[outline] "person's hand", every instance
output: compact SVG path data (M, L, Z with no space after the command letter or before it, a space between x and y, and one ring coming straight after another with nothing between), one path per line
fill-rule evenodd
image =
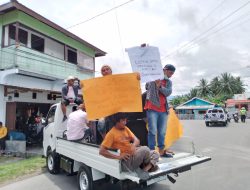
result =
M81 89L84 88L84 85L81 81L80 83L80 87Z
M139 72L135 73L137 74L137 80L141 80L141 77Z
M160 88L161 84L161 80L155 80L155 81L157 88Z
M130 157L131 156L127 153L121 153L120 156L119 160L123 160L128 161Z

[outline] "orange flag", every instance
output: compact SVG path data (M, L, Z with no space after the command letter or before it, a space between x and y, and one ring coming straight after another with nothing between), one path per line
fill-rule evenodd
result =
M170 108L169 113L169 115L167 125L167 129L165 137L165 144L166 148L168 148L177 140L183 135L183 127L173 109L174 108Z

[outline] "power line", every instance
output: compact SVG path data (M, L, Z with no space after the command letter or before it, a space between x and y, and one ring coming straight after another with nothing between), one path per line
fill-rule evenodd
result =
M136 0L130 0L126 2L111 8L92 17L85 20L76 24L70 26L65 29L73 28L74 27L82 24L92 20L105 14L107 14L107 13L119 8L125 5L134 1Z
M224 0L221 2L214 8L200 21L199 21L198 25L206 20L219 8L228 0Z
M207 34L204 38L202 38L195 42L198 43L196 44L206 42L208 40L213 36L217 33L226 28L234 23L240 19L235 19L237 20L234 20L225 25L217 30L215 30L212 34L211 32L208 36ZM248 22L250 19L249 17L248 19L243 22L237 24L237 25L230 28L227 30L226 29L226 33L228 31L232 31L231 30L246 22ZM194 44L190 44L186 47L188 48L185 48L185 52L186 51L190 50L196 47L192 45ZM250 15L248 12L248 14L242 15L240 16L245 18L247 18L245 17ZM209 36L210 38L208 38ZM230 29L232 29L230 30L229 29Z
M191 44L197 40L205 34L207 33L219 25L232 16L246 6L250 3L250 1L247 1L245 4L241 5L241 6L230 13L222 19L220 20L214 25L202 33L195 37L189 42L188 43L183 45L179 48L173 52L163 57L162 60L163 60L173 55L181 49L182 49L187 46Z
M121 7L134 1L136 0L130 0L128 1L123 3L109 9L94 16L83 21L70 26L65 28L65 29L69 29L85 23L94 19L110 12ZM51 37L52 37L59 32L57 31L49 35L46 36ZM43 39L37 39L35 40L33 41L35 42Z
M120 27L118 19L117 10L115 10L115 16L117 27L119 39L121 48L122 56L123 54L123 59L125 59L124 48L122 40L121 32L120 31ZM115 3L115 0L114 1Z

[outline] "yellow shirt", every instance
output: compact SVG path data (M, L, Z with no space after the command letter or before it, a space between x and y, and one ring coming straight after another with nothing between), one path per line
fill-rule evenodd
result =
M120 149L121 153L126 153L130 154L131 152L131 142L134 138L134 134L130 131L130 129L126 127L122 130L116 129L114 126L108 133L103 141L101 145L107 148L112 149Z
M1 126L3 127L0 127L0 139L6 136L7 134L7 128L5 126Z

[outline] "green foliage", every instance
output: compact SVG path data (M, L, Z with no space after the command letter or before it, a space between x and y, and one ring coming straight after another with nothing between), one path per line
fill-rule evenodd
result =
M31 174L36 172L41 171L42 167L45 167L45 159L40 157L34 157L32 158L20 160L15 160L15 161L3 164L0 164L0 184L6 181L15 179L21 177L25 175ZM5 162L7 161L5 160L1 160Z
M205 79L204 78L200 79L199 83L197 87L191 89L189 93L185 95L177 96L170 101L172 102L170 102L174 107L179 105L193 98L194 97L198 97L209 101L217 104L221 106L224 106L225 101L230 98L232 98L234 94L241 94L245 92L245 90L244 86L246 86L243 82L240 77L233 77L231 74L227 73L223 73L219 76L217 76L212 79L210 83Z

